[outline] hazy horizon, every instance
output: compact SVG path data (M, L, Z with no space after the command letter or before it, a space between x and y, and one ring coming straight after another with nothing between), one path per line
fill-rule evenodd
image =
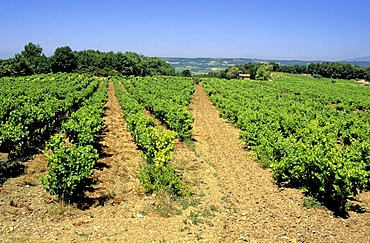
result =
M370 2L363 0L343 1L345 0L307 1L284 0L270 1L215 0L185 1L172 0L156 1L144 0L140 1L86 0L77 1L15 0L1 0L0 5L1 12L0 23L1 36L0 41L0 59L9 58L22 51L25 45L30 42L41 45L46 56L51 56L57 47L68 46L77 51L88 49L119 52L133 51L148 56L166 57L243 58L275 60L339 61L370 55Z

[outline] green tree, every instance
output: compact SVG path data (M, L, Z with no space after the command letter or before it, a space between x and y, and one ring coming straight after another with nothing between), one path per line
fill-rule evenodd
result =
M319 73L320 65L319 63L310 63L307 68L308 73L312 75L314 74L318 74Z
M147 57L145 63L146 75L165 75L172 76L176 74L175 72L175 68L168 63L164 60L157 57Z
M28 44L24 46L24 50L20 54L26 58L28 58L37 57L42 55L42 50L43 50L40 45L36 44L38 45L32 43L28 43Z
M186 69L181 72L181 76L186 77L191 77L191 71L188 69Z
M16 74L14 69L15 65L15 62L13 58L9 58L11 59L1 60L0 61L0 77L11 76L15 76L15 74Z
M42 48L38 45L32 43L28 43L30 44L25 45L24 49L20 54L16 54L14 58L15 62L14 66L15 70L18 74L19 75L28 75L46 73L50 72L50 65L49 61L46 57L42 52Z
M353 75L354 77L352 78L359 79L365 79L366 77L366 68L359 66L357 66L357 65L353 67Z
M366 79L369 83L370 81L370 68L369 66L366 70L365 75L365 81Z
M77 58L77 68L79 72L88 72L93 73L98 65L98 58L100 54L100 52L99 51L91 50L82 50L84 51L76 52L74 53Z
M263 64L257 63L248 63L244 65L244 69L245 71L243 72L250 74L251 79L255 79L258 68Z
M230 67L226 74L226 78L229 79L234 79L238 77L241 72L242 74L242 70L239 67L235 66L231 66L233 67Z
M270 62L269 65L271 65L272 70L270 71L277 72L280 66L278 63L274 62Z
M125 53L124 53L122 61L121 60L122 66L122 73L125 75L144 76L145 76L144 64L143 59L142 61L143 56L138 54L134 52L127 52Z
M257 71L255 79L256 78L258 80L267 80L271 79L271 73L272 67L273 66L264 64L260 66Z
M77 68L77 59L71 48L69 46L65 46L63 47L59 47L55 50L53 55L51 58L51 66L52 70L54 73L61 72L71 72L75 69Z

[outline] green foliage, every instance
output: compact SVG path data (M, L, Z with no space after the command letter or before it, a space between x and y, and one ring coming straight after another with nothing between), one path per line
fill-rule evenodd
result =
M303 203L304 207L309 208L323 208L322 204L315 199L316 198L310 197L306 197L303 199Z
M222 116L241 129L241 138L249 148L255 150L258 157L263 165L272 168L274 177L279 184L300 187L307 194L334 210L344 210L347 198L356 195L369 186L370 144L370 122L369 118L370 102L368 95L368 87L362 87L353 82L337 80L334 86L329 78L318 80L300 75L288 75L276 72L273 77L273 82L252 82L241 80L236 80L232 82L216 79L201 80L208 94Z
M165 165L169 162L171 158L170 154L174 149L173 141L175 137L176 133L170 131L160 130L153 127L146 128L138 128L140 129L144 129L139 131L139 135L136 140L138 144L143 151L148 163L161 164Z
M171 153L174 149L174 145L173 142L176 136L175 132L164 129L156 128L156 123L154 119L145 115L143 111L144 107L127 92L123 90L118 82L115 78L113 81L115 86L116 96L123 110L124 116L127 122L127 127L139 147L143 152L147 162L139 174L139 178L145 190L150 193L161 191L169 192L171 194L180 195L180 196L189 194L191 190L182 185L180 176L175 173L175 168L168 163L171 159Z
M98 113L93 109L89 109L93 106L85 107L80 109L76 112L72 114L68 121L62 125L62 130L65 134L71 138L73 142L82 145L93 144L97 135L103 131L105 127L104 122L101 117L99 113Z
M4 152L23 153L28 149L42 145L44 140L54 131L60 128L60 124L67 114L81 106L82 101L90 96L98 87L99 81L84 75L72 75L64 74L48 75L42 74L25 77L11 78L4 78L0 79L1 86L0 91L1 98L0 101L1 110L0 115L1 124L0 125L0 151Z
M193 118L187 108L192 98L194 90L193 82L190 78L172 77L157 77L155 78L148 77L144 78L133 78L123 83L129 92L138 102L142 104L153 114L166 125L168 129L175 131L180 139L191 138L192 132Z
M267 80L271 79L271 74L272 66L264 64L262 65L258 68L258 69L256 73L255 79L258 80Z
M51 66L52 70L54 73L61 72L71 72L76 69L77 65L77 59L71 48L68 46L64 46L66 47L59 47L55 50L53 55L51 58Z
M143 152L145 157L149 163L162 164L166 165L171 158L170 154L174 149L173 141L176 135L174 132L166 130L160 130L154 127L157 125L153 118L146 116L143 111L143 107L125 91L123 91L116 80L114 80L117 98L124 111L124 116L127 122L127 127L139 147Z
M31 43L24 46L24 50L19 54L15 55L13 64L14 73L20 76L31 75L35 74L50 73L50 65L49 61L43 53L42 55L42 48L38 45Z
M0 61L0 77L14 76L18 76L15 69L15 61L12 57L11 59L1 60Z
M79 146L75 145L67 146L65 140L62 135L57 135L52 137L47 145L44 153L48 158L48 171L45 176L41 178L42 183L45 189L53 195L55 195L64 200L71 200L76 194L79 187L85 178L92 174L95 163L99 156L96 150L91 145L83 146Z
M47 174L42 180L44 185L47 190L63 199L70 199L75 193L84 178L91 174L94 165L98 157L98 153L93 147L97 136L104 128L104 123L102 119L107 92L107 81L103 80L99 88L100 81L96 78L83 75L61 73L57 74L45 74L14 78L0 78L0 86L1 104L3 108L0 113L0 151L17 155L18 157L31 154L38 149L43 148L46 141L51 140L47 143L45 153L48 158L49 170ZM74 144L68 145L62 135L55 136L50 139L50 135L60 130L61 126L69 142L73 140ZM11 174L12 167L7 160L6 172ZM31 50L27 50L28 56L35 52ZM64 122L69 117L68 121Z
M75 143L81 145L86 145L90 144L93 145L95 141L97 136L104 130L105 126L104 122L102 118L104 111L104 107L107 96L107 81L105 80L102 85L102 86L91 98L84 102L84 105L80 109L73 113L67 122L63 123L62 127L62 131Z
M84 102L82 107L71 115L70 119L62 125L62 130L68 138L68 140L64 139L63 135L59 134L52 137L46 146L45 154L48 158L48 172L41 180L46 190L64 200L71 200L75 195L85 179L92 174L96 162L99 157L97 150L93 146L95 143L96 136L102 132L105 126L102 117L104 113L104 107L107 96L107 80L104 80L101 85L98 91L93 94L91 98ZM67 141L74 142L69 146L67 146Z
M29 43L24 47L24 51L12 58L5 60L0 60L0 77L11 76L25 76L35 74L45 74L51 71L55 73L60 72L70 72L75 71L79 73L91 73L97 76L124 75L130 76L131 75L141 76L156 75L175 75L175 68L162 59L154 57L148 57L132 52L128 52L124 53L120 52L116 53L112 52L102 52L93 50L75 51L73 52L70 47L66 46L57 48L49 59L43 54L40 45Z
M281 72L295 74L310 74L317 78L349 79L364 79L370 82L370 67L365 68L361 66L356 65L352 65L348 63L329 62L315 63L311 63L307 65L280 65L274 62L270 62L268 65L271 67L271 71L277 72ZM249 62L243 65L232 66L225 70L215 73L209 73L208 77L228 78L227 79L236 77L237 73L247 73L251 75L251 79L257 79L257 71L261 66L265 66L267 64ZM259 79L265 75L259 74Z
M147 164L141 171L139 175L139 179L141 182L146 192L152 193L157 192L164 191L174 195L181 196L186 196L191 193L190 189L185 186L181 183L180 177L176 174L174 166L159 164Z
M352 65L348 63L328 62L323 62L321 63L311 63L308 65L280 66L274 71L282 72L298 74L307 73L311 75L316 78L323 78L344 79L365 79L370 80L365 73L370 69L356 65Z
M242 71L239 67L235 66L234 66L230 68L229 68L226 74L226 78L229 79L234 79L238 78L239 74L243 72Z
M107 76L113 74L119 74L127 76L133 75L137 76L160 75L174 75L175 71L173 67L160 58L152 58L141 55L134 52L128 52L124 53L120 52L116 53L112 52L103 52L91 50L83 50L85 51L75 52L74 53L77 59L77 72L88 72L93 73L98 76Z
M250 78L253 79L257 78L256 77L256 74L258 69L261 65L265 65L266 64L256 63L250 63L252 62L241 65L232 66L225 70L218 73L207 75L210 77L215 77L229 79L233 79L237 78L240 73L250 74Z
M186 69L181 72L181 76L186 77L191 77L192 75L190 70L188 69Z

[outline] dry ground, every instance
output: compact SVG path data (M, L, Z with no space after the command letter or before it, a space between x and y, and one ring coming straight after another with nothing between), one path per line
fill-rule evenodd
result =
M80 205L68 205L57 202L56 198L49 196L42 187L38 178L46 172L46 158L42 155L36 155L33 160L25 163L26 171L24 175L10 179L0 188L0 241L36 241L81 242L90 241L145 242L158 241L181 242L187 241L230 242L242 241L253 242L370 242L370 200L369 193L364 193L357 197L357 203L366 211L363 213L349 212L350 217L346 219L336 217L326 209L308 209L303 206L303 196L298 190L278 188L274 183L270 171L261 168L250 152L245 151L240 143L238 130L221 119L207 97L202 86L197 86L190 109L195 119L194 128L194 142L186 145L180 142L176 143L173 161L182 173L187 184L194 189L194 195L186 199L174 200L163 194L151 195L143 194L137 176L140 167L144 162L132 139L127 131L125 122L122 118L122 112L114 95L113 84L109 85L105 121L107 128L101 142L104 155L99 161L98 167L93 176L94 185Z

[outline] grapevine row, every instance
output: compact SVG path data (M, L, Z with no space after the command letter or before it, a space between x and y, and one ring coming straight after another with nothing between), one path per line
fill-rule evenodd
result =
M55 135L48 141L44 153L48 158L48 170L45 176L41 179L44 187L48 191L53 195L57 195L64 200L71 200L76 194L83 180L92 174L94 167L99 156L97 149L94 148L98 135L103 131L105 127L103 119L105 102L107 97L107 89L108 83L106 78L99 89L87 100L83 102L82 107L72 114L68 121L62 124L62 134Z
M142 169L139 176L139 179L147 192L153 192L163 190L179 195L187 194L190 191L181 183L180 178L175 172L175 167L167 163L172 159L170 154L174 149L174 140L176 136L175 132L169 130L157 128L157 125L154 119L145 115L143 106L125 90L122 87L118 80L114 79L115 92L119 103L123 110L123 115L127 123L127 129L131 134L138 146L143 152L147 163Z
M126 80L122 80L129 93L140 103L166 125L168 129L175 131L180 139L191 138L192 132L193 118L187 108L192 98L194 91L193 81L189 78L169 77L147 77L143 78L137 77Z
M174 132L167 130L161 130L156 128L156 123L154 119L145 115L143 106L134 98L119 86L118 80L114 80L117 99L123 110L124 117L127 122L127 127L139 147L143 152L145 157L149 163L162 164L166 164L171 160L170 154L174 149L173 141L176 135Z

